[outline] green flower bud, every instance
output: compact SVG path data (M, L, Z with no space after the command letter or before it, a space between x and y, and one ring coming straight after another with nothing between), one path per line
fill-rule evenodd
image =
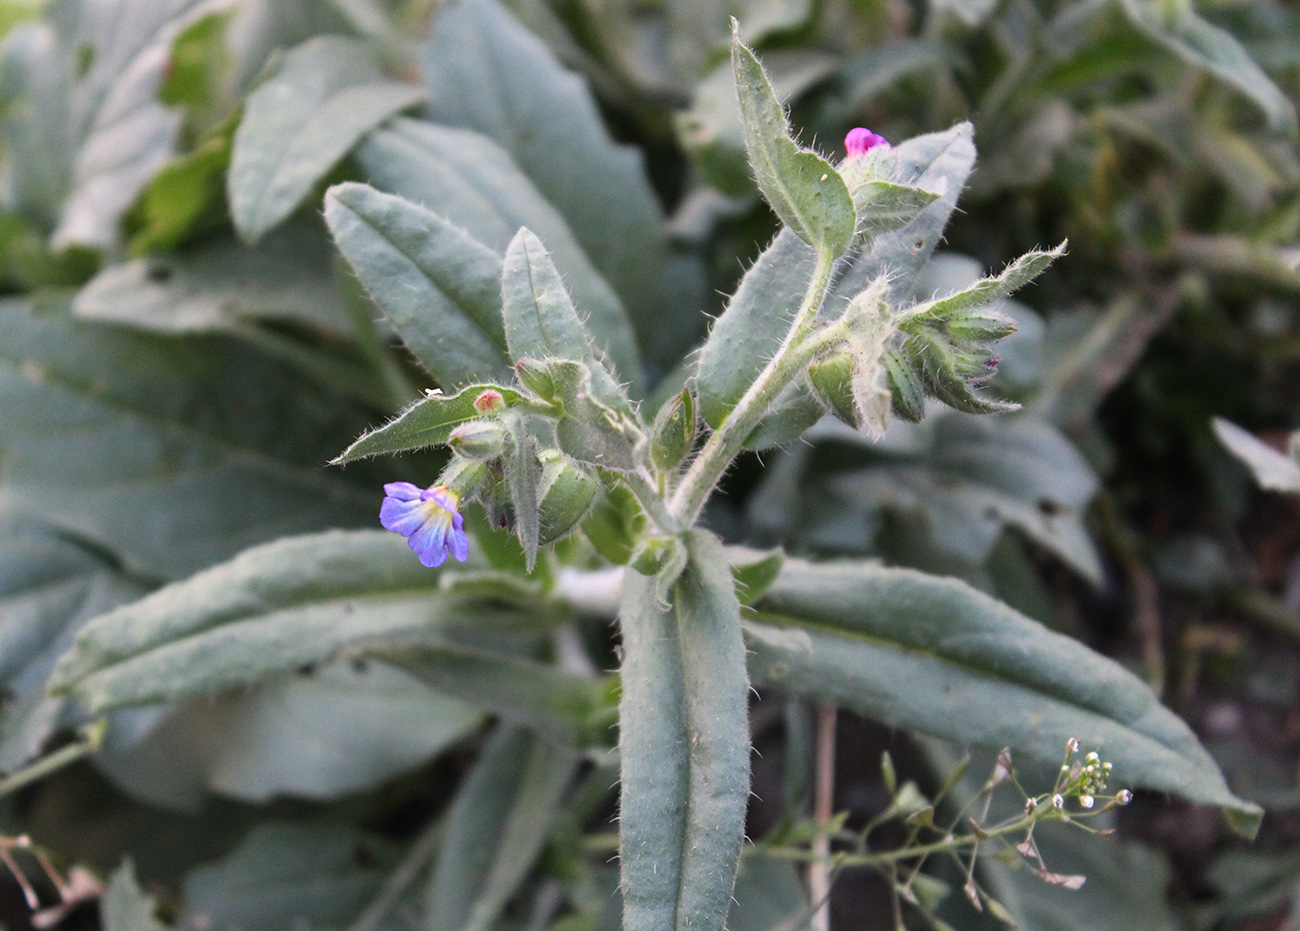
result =
M839 351L813 363L808 370L808 381L815 395L828 410L840 420L856 429L861 426L853 399L852 376L853 356L847 351Z
M655 419L651 449L652 459L659 470L666 473L676 468L695 445L697 434L697 417L695 400L689 387L664 404Z
M912 367L899 350L890 350L884 357L887 378L891 393L892 409L894 414L904 420L918 424L923 418L925 413L925 394L923 385L916 376Z
M555 403L558 395L558 388L549 366L546 362L532 359L520 359L515 366L516 375L521 386L530 393L547 402Z
M960 346L973 348L977 345L986 345L1005 338L1016 332L1015 322L1008 316L985 305L980 307L952 313L946 319L943 329L952 341Z
M452 431L447 442L455 454L466 459L482 462L490 461L499 457L505 452L508 437L505 428L498 422L491 420L473 420L462 424Z
M666 536L655 536L643 539L636 548L628 564L632 569L645 576L653 577L677 558L679 554L684 555L684 548L681 541L676 537Z
M454 457L439 477L437 484L457 494L462 499L468 499L476 496L488 486L490 479L489 468L481 462Z
M539 543L544 544L560 539L574 529L590 510L599 486L598 480L587 471L571 461L558 450L548 449L541 452L538 457L542 467L542 476L538 491L540 528Z

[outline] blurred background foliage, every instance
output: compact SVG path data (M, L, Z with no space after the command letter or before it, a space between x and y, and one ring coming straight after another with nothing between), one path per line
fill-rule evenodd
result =
M110 383L100 409L66 413L133 438L111 415L164 398L196 449L178 453L176 495L195 492L183 479L188 457L232 436L299 469L201 541L159 504L156 486L131 499L102 468L54 469L67 450L3 460L4 605L55 586L71 607L0 660L7 692L0 769L12 768L77 717L39 688L78 622L257 542L317 526L315 495L329 504L332 524L368 526L377 473L362 466L319 480L312 470L412 389L409 370L389 361L355 285L341 272L319 221L320 191L338 179L373 180L376 125L401 110L486 133L513 154L608 276L619 258L600 256L602 215L587 222L544 140L554 130L581 152L592 126L552 100L590 95L609 134L637 151L658 203L623 197L629 216L663 214L653 281L632 261L616 281L642 326L642 355L664 393L681 384L681 364L776 225L749 177L726 54L728 15L761 54L806 141L836 156L846 129L863 124L895 141L972 120L980 161L919 297L961 286L1027 250L1069 239L1069 254L1006 311L1019 322L994 385L1026 407L1020 416L978 421L949 411L893 428L878 445L828 420L795 445L742 459L707 518L727 538L777 544L803 556L864 555L967 579L1038 619L1132 665L1197 729L1239 793L1269 808L1258 843L1240 847L1205 810L1143 798L1118 822L1125 839L1060 851L1062 871L1089 873L1087 897L1009 879L1002 896L1024 895L1037 929L1112 925L1136 929L1289 928L1300 918L1300 498L1262 491L1210 430L1220 416L1279 446L1300 422L1300 182L1295 102L1300 86L1300 7L1283 0L691 0L510 0L511 11L485 4L454 34L516 37L522 23L586 83L531 68L536 52L477 60L445 39L438 18L470 14L426 0L120 0L91 3L3 0L0 93L7 199L0 215L0 289L37 298L38 312L5 330L14 366L29 345L59 344L59 378ZM387 894L381 878L420 824L472 766L463 745L427 770L372 786L472 733L480 718L469 708L428 709L401 674L373 683L343 662L305 686L269 686L188 710L162 728L138 715L145 742L0 800L0 834L31 833L63 856L108 872L128 853L151 891L244 928L274 927L306 895L321 927L371 927L357 909ZM432 93L393 91L297 192L256 208L229 203L226 176L247 93L314 54L300 43L325 34L364 44L373 54L338 69ZM436 719L375 771L354 762L313 789L267 763L266 746L334 739L338 721L287 737L273 725L305 707L332 709L394 741L393 714ZM840 807L869 816L883 743L922 778L947 751L849 722L841 733ZM757 859L741 879L771 893L771 908L737 913L734 928L769 928L791 899ZM35 476L78 513L56 532L19 512ZM847 877L837 888L834 927L870 927L872 891ZM116 874L117 929L147 928L130 873ZM49 32L119 42L71 62L57 59ZM583 927L608 927L609 875L591 876ZM206 488L241 489L260 463L235 460L201 479ZM28 926L16 886L4 886L0 922L12 931ZM32 433L13 407L0 415L0 442ZM801 727L776 720L777 745L796 755ZM560 875L579 855L553 839L546 855ZM306 874L340 878L314 894L302 892ZM159 69L142 97L135 85L142 62ZM505 740L485 751L511 759L527 752ZM220 748L193 745L204 731L223 734ZM285 387L305 379L319 389L308 398ZM88 338L83 323L124 328ZM179 812L217 791L199 814ZM187 758L193 770L149 764Z

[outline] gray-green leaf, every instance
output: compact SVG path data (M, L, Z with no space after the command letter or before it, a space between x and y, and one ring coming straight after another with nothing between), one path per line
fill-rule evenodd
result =
M383 193L365 184L347 183L330 188L325 201L325 218L343 255L408 346L429 372L446 388L483 379L509 380L511 371L504 354L505 336L501 321L500 283L502 264L499 254L447 219L401 197Z
M74 693L89 709L98 710L209 695L328 659L352 644L439 639L453 630L518 627L523 618L502 599L510 590L505 580L492 606L450 592L438 594L446 572L422 568L399 536L382 531L333 532L290 538L248 550L229 562L163 588L141 600L104 615L85 626L49 680L52 691ZM534 606L528 612L534 621L541 619Z
M553 251L554 259L583 315L597 349L606 354L620 378L632 383L634 391L642 378L634 334L619 299L576 241L560 213L547 202L504 150L479 133L400 118L370 136L354 155L371 184L425 206L459 226L488 247L503 253L520 227L528 227Z
M489 411L514 405L522 399L516 390L495 385L486 384L469 386L452 395L432 394L413 403L386 424L364 434L330 463L338 465L371 456L409 451L445 443L456 426L481 416ZM491 405L480 407L480 402Z
M241 237L252 243L289 216L304 201L324 175L370 130L398 112L420 103L426 96L419 87L382 80L373 49L362 42L340 36L318 36L289 51L277 73L254 90L245 103L244 115L234 138L228 184L232 220Z
M620 712L621 783L620 844L625 930L691 929L721 931L735 884L749 786L748 687L735 586L720 543L714 536L696 530L685 537L690 560L673 593L674 607L664 611L655 604L654 580L631 572L625 577L620 620L624 636L623 695Z
M1205 69L1238 89L1257 104L1274 131L1287 133L1294 137L1297 133L1297 118L1294 106L1283 92L1231 34L1198 15L1190 2L1171 3L1166 0L1122 0L1121 5L1130 22L1193 66Z
M571 751L553 746L521 730L504 730L494 736L459 790L449 812L443 849L434 872L425 903L424 927L464 931L484 931L493 925L539 854L559 810L563 794L575 772L577 758Z
M791 137L784 110L761 64L735 33L732 42L732 57L747 149L758 186L778 217L803 240L830 259L839 258L853 240L856 220L852 197L837 170L826 160L812 151L801 148Z
M816 266L816 251L787 228L781 231L746 274L721 317L716 321L700 354L697 384L701 415L712 428L719 427L782 344L789 333L802 298L809 286Z
M1192 800L1225 807L1236 830L1253 836L1262 814L1258 806L1232 795L1216 764L1183 721L1162 705L1146 685L1119 665L1042 626L959 581L865 563L818 565L789 561L781 577L758 604L746 629L754 678L821 701L832 702L888 723L975 746L1006 747L1041 758L1055 758L1070 737L1115 763L1113 783L1175 792Z

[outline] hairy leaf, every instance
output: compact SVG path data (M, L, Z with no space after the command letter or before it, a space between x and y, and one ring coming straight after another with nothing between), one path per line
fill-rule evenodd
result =
M426 96L419 87L383 80L373 52L365 43L340 36L319 36L289 51L279 71L250 94L244 106L244 115L234 138L228 181L232 220L241 237L253 243L289 216L308 196L314 187L366 133L396 113L420 103Z
M206 336L164 338L122 328L74 321L58 303L38 313L23 302L0 303L0 447L6 462L0 477L0 502L116 551L128 568L159 579L187 574L271 537L337 526L373 524L378 492L357 487L366 470L343 476L319 468L349 436L358 434L366 421L358 405L320 385L304 393L300 373L230 339Z
M853 201L843 179L830 163L812 151L803 149L791 138L785 113L761 64L735 34L732 43L732 59L745 134L746 146L759 188L781 221L805 242L832 258L841 256L852 241L856 222Z
M503 254L520 227L528 227L549 247L598 350L606 355L620 378L639 386L641 375L634 335L620 301L578 244L561 215L543 197L503 149L478 133L400 118L370 136L355 155L367 179L377 187L419 203L466 230L472 237Z
M745 275L723 314L715 323L700 354L697 384L701 415L712 428L719 427L787 337L804 294L808 289L816 264L816 252L787 228L780 233Z
M348 183L331 188L326 197L325 218L342 253L414 355L445 388L484 379L508 380L511 374L504 354L505 336L501 321L500 281L502 265L500 255L445 218L399 196L387 195L367 185Z
M754 678L818 700L838 704L889 724L977 746L1006 748L1051 760L1072 736L1114 763L1113 784L1164 790L1227 809L1235 828L1251 836L1258 827L1261 809L1232 795L1217 766L1189 728L1133 674L1068 637L1057 634L959 581L861 563L818 565L789 561L780 579L758 603L746 628Z
M686 537L690 560L673 593L673 607L664 611L655 604L653 579L629 572L624 582L621 622L625 652L620 720L621 777L620 846L625 928L630 931L671 928L719 931L724 925L736 877L749 785L747 684L735 586L718 539L697 530Z
M52 691L72 693L94 710L209 695L331 658L352 644L441 639L453 630L524 628L545 618L532 608L523 616L502 598L510 592L509 579L499 579L496 600L489 606L472 595L441 591L449 572L422 568L399 536L381 531L336 531L281 540L248 550L236 558L102 616L86 626L59 663L49 684Z
M485 931L493 925L541 851L560 806L564 792L575 772L577 758L568 750L551 746L522 730L503 730L494 736L462 784L449 812L443 851L433 874L424 905L425 927Z
M580 76L564 68L551 50L496 0L455 0L440 5L432 37L421 53L421 68L432 99L428 112L438 123L477 130L500 144L564 217L582 249L623 298L645 345L653 342L665 312L688 297L667 272L669 258L661 211L647 177L639 150L612 141L589 88Z
M409 451L445 443L453 430L462 423L483 416L487 409L479 406L485 394L499 396L501 405L508 407L517 403L523 398L516 390L495 385L485 384L465 387L453 395L432 394L413 403L386 424L365 433L330 463L339 465L371 456Z

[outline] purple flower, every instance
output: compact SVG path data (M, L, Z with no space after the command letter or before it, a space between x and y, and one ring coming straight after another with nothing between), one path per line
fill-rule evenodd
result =
M458 513L459 494L442 486L434 486L423 490L408 482L395 482L384 485L385 497L381 506L380 521L383 527L408 538L408 544L425 567L436 567L442 564L449 553L463 563L468 555L468 538L463 529L463 516Z
M879 146L889 146L888 141L883 137L863 127L858 127L850 130L845 139L845 146L849 158L862 155L870 150Z

